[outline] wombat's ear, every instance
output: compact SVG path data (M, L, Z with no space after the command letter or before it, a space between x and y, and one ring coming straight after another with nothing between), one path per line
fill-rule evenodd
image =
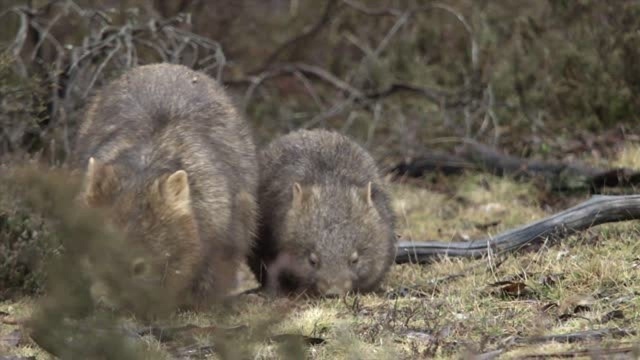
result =
M292 208L297 208L301 207L304 201L305 195L301 185L297 182L294 182L293 186L292 187Z
M363 199L369 206L373 206L373 192L372 183L370 180L365 187L360 191Z
M187 173L183 170L178 170L169 176L163 183L163 199L166 205L167 205L179 213L190 213L190 190Z
M101 206L106 204L111 201L115 193L119 190L120 184L116 171L112 165L101 164L92 157L91 157L88 162L87 172L85 178L85 190L84 195L86 203L90 206Z

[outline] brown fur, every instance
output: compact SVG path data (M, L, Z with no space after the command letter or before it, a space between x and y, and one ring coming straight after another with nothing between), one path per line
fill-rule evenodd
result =
M89 104L85 119L79 130L74 159L75 166L86 171L84 197L86 204L115 210L112 222L124 231L128 240L146 246L151 259L148 263L135 265L136 273L143 273L145 282L151 280L171 291L166 296L173 296L182 305L201 304L222 298L233 287L239 262L246 258L256 220L257 164L252 136L246 123L238 114L220 86L208 76L180 65L162 63L135 67L106 86Z
M258 200L261 216L256 247L250 261L253 272L267 289L278 292L293 292L306 291L313 294L340 295L352 290L370 291L376 288L388 270L395 255L394 218L389 202L389 196L379 175L374 161L366 151L348 138L337 133L324 130L301 130L283 136L275 140L258 154L260 173Z

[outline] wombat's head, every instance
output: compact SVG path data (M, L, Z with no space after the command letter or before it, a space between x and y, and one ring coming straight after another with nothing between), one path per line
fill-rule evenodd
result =
M292 184L292 203L286 217L281 249L278 257L271 265L268 271L272 284L287 292L303 290L312 293L325 296L342 295L349 291L369 290L376 286L388 268L393 249L391 224L383 220L376 208L374 201L376 196L381 196L373 189L373 185L370 181L365 187L329 186L308 186L304 187L297 183Z
M102 164L91 158L88 165L83 196L84 201L88 206L108 208L110 216L104 221L110 226L118 230L124 238L124 246L140 250L137 256L120 256L113 264L121 267L120 272L127 279L121 279L133 286L152 291L163 290L167 300L182 296L184 291L191 283L194 269L200 250L200 244L196 222L192 207L187 173L182 170L167 174L162 174L149 179L136 174L125 173L123 169L114 164ZM96 297L119 297L108 295L116 291L113 286L107 286L111 281L95 281L93 292ZM127 291L121 288L118 292ZM107 302L114 299L103 299ZM128 260L123 263L123 257Z

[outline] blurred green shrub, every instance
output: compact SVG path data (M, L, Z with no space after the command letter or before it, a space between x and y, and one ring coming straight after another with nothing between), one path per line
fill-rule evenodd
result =
M0 195L0 301L13 296L41 294L46 277L45 267L47 261L60 252L60 242L45 221L37 215L17 202L9 201L6 196Z
M0 154L24 150L29 151L42 146L40 135L47 119L46 108L47 84L43 82L36 75L28 78L19 75L16 65L16 58L7 51L0 52Z

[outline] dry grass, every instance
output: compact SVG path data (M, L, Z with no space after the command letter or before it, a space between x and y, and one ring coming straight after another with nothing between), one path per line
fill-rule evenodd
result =
M505 349L500 358L518 358L525 355L544 354L597 347L622 347L638 342L638 336L607 338L600 342L518 344L516 340L529 337L617 327L637 331L640 318L640 267L638 237L640 227L634 222L601 226L565 240L560 244L549 244L536 251L480 260L444 259L428 266L409 265L395 266L378 293L337 299L269 299L259 295L243 295L221 316L217 313L182 313L174 316L170 325L182 324L233 326L243 324L269 323L274 317L282 321L268 325L269 333L293 333L323 338L326 343L309 347L307 354L314 359L361 359L458 358L469 354ZM427 190L418 185L394 184L395 202L401 232L406 238L443 240L490 235L550 214L539 205L539 193L533 186L486 175L469 175L450 180L445 193ZM29 298L0 304L0 310L18 318L28 315L33 303ZM612 164L640 169L640 147L627 147ZM263 342L250 345L255 358L278 358L278 344ZM0 350L18 355L46 358L42 351L33 346L23 345L16 348L0 345ZM525 289L522 293L498 293L490 284L507 280ZM158 351L167 354L168 347L147 336L142 341L156 354L148 358L158 358ZM0 329L0 340L19 327L4 324ZM209 344L207 336L196 339L201 344ZM459 273L465 276L444 280L450 275ZM574 203L585 199L571 199Z

